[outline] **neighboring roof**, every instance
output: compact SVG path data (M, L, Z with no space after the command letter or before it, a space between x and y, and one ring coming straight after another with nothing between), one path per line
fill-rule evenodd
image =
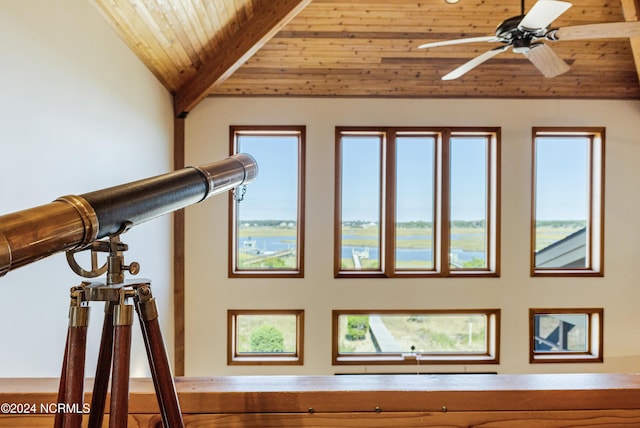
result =
M536 252L535 257L535 264L537 268L572 268L585 267L586 243L586 226L562 239Z

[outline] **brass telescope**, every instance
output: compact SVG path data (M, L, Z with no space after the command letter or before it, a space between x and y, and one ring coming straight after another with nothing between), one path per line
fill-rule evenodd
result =
M215 194L221 193L250 182L257 176L258 168L255 159L247 154L238 154L222 160L196 167L189 167L165 174L80 195L63 196L48 204L0 216L0 277L12 270L61 251L82 249L98 239L124 232L133 226L201 201Z

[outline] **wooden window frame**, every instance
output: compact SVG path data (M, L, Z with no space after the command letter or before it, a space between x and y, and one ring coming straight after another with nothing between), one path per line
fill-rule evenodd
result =
M542 363L603 363L603 351L604 347L603 336L604 331L603 308L531 308L529 311L529 341L530 345L529 360L531 364ZM576 352L573 351L541 352L535 352L535 341L538 340L535 335L535 319L536 315L563 315L565 314L575 314L586 315L588 328L587 337L587 350Z
M237 241L237 203L234 199L234 192L229 192L229 231L228 252L229 256L228 271L228 278L235 278L249 277L258 278L304 278L305 218L305 183L306 169L305 165L306 159L305 151L306 141L306 126L296 126L292 125L284 126L245 126L231 125L229 134L230 154L237 154L237 135L291 136L298 135L298 166L297 235L297 269L240 269L236 267Z
M227 311L227 365L253 365L257 366L266 365L304 365L304 310L230 310ZM292 315L296 316L296 351L292 353L253 353L249 355L237 352L236 341L237 343L237 316L246 315L254 315L258 316L263 315Z
M387 147L386 128L374 127L359 127L349 128L335 127L335 134L336 141L335 148L335 178L334 245L334 277L385 277L385 266L387 259L385 252L385 242L389 237L384 226L385 222L385 205L384 201L389 199L386 178L384 174L385 157L387 153ZM342 148L341 139L343 134L347 129L352 136L380 136L380 189L381 193L380 197L379 212L380 225L379 226L380 258L379 262L380 266L378 269L360 270L342 270L341 265L342 237L342 223L341 219L342 205L342 189L341 170Z
M531 277L540 276L585 276L600 277L604 276L604 217L605 195L605 127L533 127L532 132L532 183L531 222L530 273ZM587 253L588 265L583 268L565 268L561 267L547 268L537 267L535 258L536 232L536 143L537 137L573 137L587 137L589 141L589 179L587 233Z
M371 278L452 277L500 277L500 128L494 127L335 127L335 134L334 272L336 278ZM434 269L397 269L395 265L395 205L395 174L395 144L396 136L432 136L436 139L434 175L434 265ZM380 239L380 268L375 270L346 270L341 267L342 233L342 139L346 135L381 135L381 150ZM449 229L443 225L449 224L450 206L450 153L449 149L451 139L460 136L481 136L487 138L487 235L486 268L470 268L454 269L450 268L449 241Z
M455 309L449 310L445 309L431 310L373 310L359 309L357 310L332 310L332 365L403 365L418 366L422 365L499 364L500 360L500 341L501 309ZM417 352L401 353L361 353L357 355L341 354L339 350L339 316L344 315L374 315L477 315L481 314L487 316L486 335L486 349L484 353L421 353Z

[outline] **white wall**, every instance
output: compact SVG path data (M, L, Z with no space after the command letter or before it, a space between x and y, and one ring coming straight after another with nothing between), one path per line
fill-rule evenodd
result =
M51 202L61 195L82 193L170 171L172 167L172 111L170 95L118 37L91 2L83 0L1 0L0 9L0 215ZM63 253L13 271L0 279L0 377L31 376L59 377L66 332L69 295L69 288L82 280L68 269ZM142 267L140 276L152 279L154 292L159 301L162 324L168 348L172 350L171 251L171 224L169 216L132 229L122 239L130 245L128 261L139 261ZM93 376L102 320L103 304L92 304L86 376ZM132 376L149 373L138 326L134 325L134 357L132 361Z
M636 269L640 248L639 231L640 205L635 184L640 183L640 102L548 100L412 100L352 99L210 98L201 103L186 119L186 162L195 165L228 156L229 125L307 125L307 158L305 279L227 279L227 198L221 195L187 209L186 288L186 375L195 376L234 374L332 374L337 372L410 371L408 367L331 367L331 309L502 308L501 364L497 366L428 366L424 371L496 371L503 373L572 372L636 372L640 370L640 288ZM500 278L333 279L334 127L340 125L433 126L499 126L502 130L502 273ZM535 126L606 126L605 278L529 278L530 191L531 171L531 128ZM305 309L305 364L301 367L250 367L226 365L226 309ZM529 307L604 307L604 364L528 364L528 311Z

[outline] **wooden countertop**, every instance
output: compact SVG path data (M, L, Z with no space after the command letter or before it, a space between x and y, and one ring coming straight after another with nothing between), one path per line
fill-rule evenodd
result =
M528 375L349 375L327 376L254 376L182 377L176 379L176 386L183 414L193 413L320 412L365 412L374 410L399 412L470 411L506 411L632 409L640 409L640 374L532 374ZM52 378L1 378L0 383L0 402L55 403L59 380ZM157 403L151 379L131 379L129 413L157 413ZM92 380L87 378L85 402L89 402Z

